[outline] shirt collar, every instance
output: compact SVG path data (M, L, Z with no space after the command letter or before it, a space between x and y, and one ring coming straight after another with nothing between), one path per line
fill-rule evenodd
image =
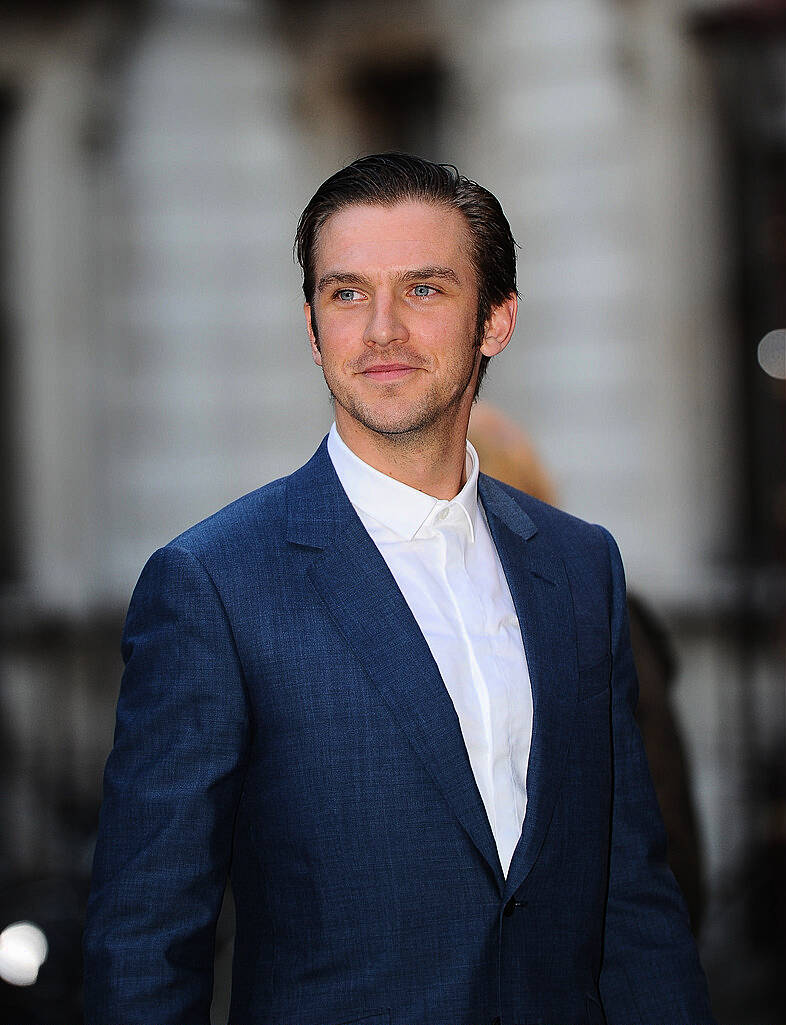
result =
M436 519L441 510L450 506L458 512L468 529L470 540L474 540L476 515L478 510L477 488L479 468L478 456L473 446L467 440L465 468L466 484L452 501L437 499L380 472L359 458L341 438L334 422L328 435L328 452L343 488L354 507L375 519L401 539L412 540L424 525L438 530Z

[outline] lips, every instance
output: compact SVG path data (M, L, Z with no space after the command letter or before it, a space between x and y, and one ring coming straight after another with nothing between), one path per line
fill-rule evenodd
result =
M377 364L367 367L359 372L368 379L382 381L390 381L400 379L420 368L408 364L398 363L391 363L387 364Z

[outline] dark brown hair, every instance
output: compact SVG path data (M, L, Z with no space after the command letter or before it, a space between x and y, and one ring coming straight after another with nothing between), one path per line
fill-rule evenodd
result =
M392 152L362 157L337 172L322 183L302 213L296 231L294 253L303 271L303 289L306 302L314 304L316 250L321 229L330 216L348 206L362 204L390 206L403 201L421 201L449 206L460 211L466 219L471 241L471 258L476 271L479 294L476 338L479 342L492 309L516 292L516 245L508 222L498 200L487 189L465 177L452 164L437 164L409 154ZM476 392L485 374L489 357L482 356Z

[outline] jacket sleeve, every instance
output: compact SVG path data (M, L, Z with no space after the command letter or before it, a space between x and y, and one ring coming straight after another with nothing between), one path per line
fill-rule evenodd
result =
M134 592L123 637L124 673L118 705L115 741L105 772L104 793L84 941L86 1025L208 1025L212 993L214 933L231 857L233 823L243 783L249 724L243 677L228 618L212 580L195 556L171 545L151 557Z
M706 983L691 932L686 906L666 861L666 838L641 738L634 716L639 689L630 641L625 596L625 582L620 556L613 538L604 530L609 551L612 583L612 705L613 783L609 878L600 989L607 1025L714 1025Z

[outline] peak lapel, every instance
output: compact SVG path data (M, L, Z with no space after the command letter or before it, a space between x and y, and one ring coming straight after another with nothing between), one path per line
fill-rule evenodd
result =
M481 476L480 495L507 580L520 624L533 692L533 731L527 774L527 807L522 833L511 863L506 883L506 896L515 892L531 869L545 837L559 790L576 704L578 680L575 627L572 599L564 565L517 503L495 481Z
M494 839L472 772L456 712L425 640L384 559L369 536L340 485L324 444L309 464L291 478L288 497L289 541L322 549L308 569L308 575L347 644L367 672L397 722L472 841L494 871L501 894L504 882Z

